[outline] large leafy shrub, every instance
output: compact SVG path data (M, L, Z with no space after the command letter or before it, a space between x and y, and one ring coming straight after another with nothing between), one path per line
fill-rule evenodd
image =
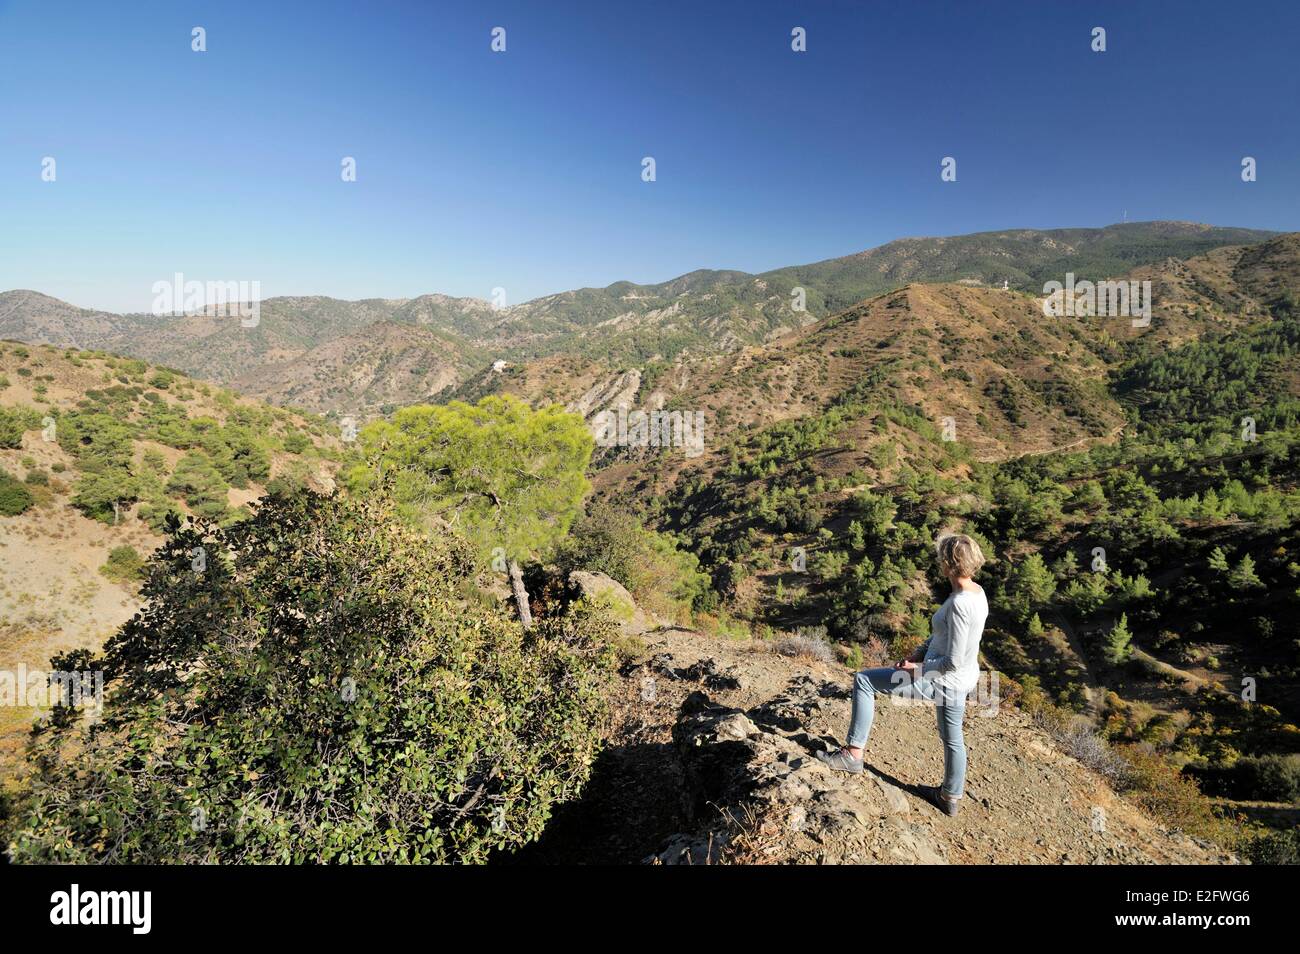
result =
M132 582L139 579L145 562L134 547L129 545L120 545L112 548L106 561L100 568L100 573L109 579L118 582Z
M18 862L482 862L493 849L515 847L539 835L553 807L581 790L597 752L611 623L582 613L544 618L531 632L465 595L474 582L470 547L450 531L431 537L400 521L384 495L364 499L304 495L268 498L249 520L223 529L205 521L175 529L149 563L145 607L108 642L102 660L55 660L54 668L103 668L109 691L101 720L91 723L61 708L33 744L35 778L11 839L11 855Z
M75 483L71 504L88 517L107 523L116 523L121 508L128 508L138 497L138 482L128 471L120 469L84 473Z
M61 447L75 458L79 469L88 473L98 473L110 471L129 471L131 463L133 431L131 425L113 414L97 412L74 412L62 415L57 424L57 440Z
M1271 753L1260 757L1248 757L1240 760L1235 767L1238 783L1249 798L1264 799L1295 803L1300 802L1300 755Z
M192 451L180 459L166 486L167 492L182 496L193 512L201 518L218 519L225 514L228 500L226 483L221 473L208 457L200 451Z

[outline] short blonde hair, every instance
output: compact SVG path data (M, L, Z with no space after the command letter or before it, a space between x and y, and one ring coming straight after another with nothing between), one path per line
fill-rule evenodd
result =
M973 577L986 561L979 544L972 538L964 534L941 534L936 541L936 553L940 570L946 575L954 574L961 577Z

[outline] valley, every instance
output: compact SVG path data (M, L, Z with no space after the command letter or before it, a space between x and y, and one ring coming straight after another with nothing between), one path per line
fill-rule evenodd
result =
M984 580L993 608L983 648L986 665L1003 674L1008 701L1064 738L1084 732L1130 756L1149 780L1168 770L1201 790L1250 837L1293 827L1300 790L1300 361L1300 236L1174 223L1140 223L1097 230L1031 230L898 242L840 259L761 274L701 270L658 285L575 290L495 311L487 302L433 295L411 300L268 299L251 330L200 315L174 320L92 313L28 292L0 293L0 412L6 415L0 465L31 501L0 521L5 567L5 659L39 665L42 653L94 646L140 607L131 575L112 581L102 569L120 546L142 556L161 543L166 513L235 522L269 489L360 487L362 449L380 446L382 428L352 446L339 421L390 422L399 407L507 397L535 408L558 404L593 427L621 413L704 415L702 447L598 439L589 472L593 493L568 545L525 569L540 612L554 595L553 563L607 572L667 624L690 626L700 640L742 639L761 649L791 638L811 639L836 672L907 654L925 637L940 591L929 550L940 529L972 533L991 557ZM1106 317L1045 317L1040 286L1067 273L1152 284L1151 325ZM610 562L597 527L624 516L641 558ZM18 722L0 740L14 760ZM807 312L790 309L794 289L806 292ZM58 422L58 439L41 438L46 417Z

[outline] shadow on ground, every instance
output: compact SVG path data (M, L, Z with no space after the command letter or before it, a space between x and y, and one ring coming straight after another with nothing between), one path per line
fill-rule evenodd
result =
M539 840L511 854L495 856L492 863L510 865L549 864L637 864L660 849L666 839L681 829L687 812L682 800L681 768L670 743L635 743L608 747L598 756L589 782L581 798L558 809Z

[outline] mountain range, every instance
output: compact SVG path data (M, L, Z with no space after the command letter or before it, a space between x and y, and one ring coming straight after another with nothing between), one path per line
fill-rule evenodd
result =
M1275 233L1177 222L1124 223L1098 229L1011 230L952 237L903 239L853 255L756 274L702 269L659 284L615 283L606 287L571 290L498 309L485 300L430 294L416 298L345 301L318 296L273 298L262 301L258 326L246 329L237 320L196 314L179 317L109 313L76 307L32 290L0 292L0 339L109 351L177 369L275 403L338 416L371 417L393 407L483 387L482 377L500 360L514 366L544 360L592 379L636 367L652 376L672 366L770 342L865 299L911 283L942 283L1036 293L1045 281L1062 280L1067 272L1096 281L1222 249L1259 244ZM1197 275L1171 275L1189 293L1198 287Z

